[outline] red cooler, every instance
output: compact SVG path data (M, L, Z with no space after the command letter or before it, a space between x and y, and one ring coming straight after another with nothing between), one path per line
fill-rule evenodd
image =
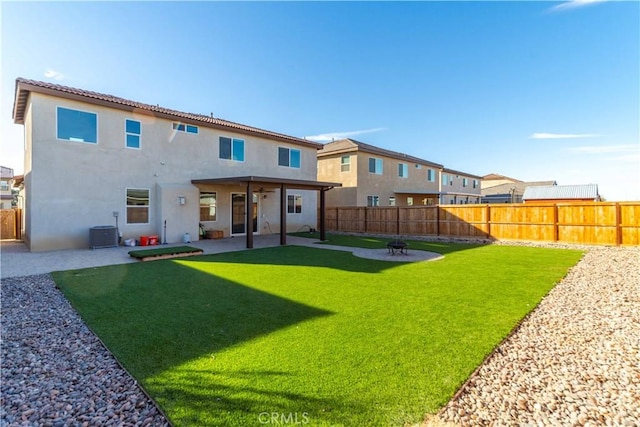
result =
M140 246L148 246L149 244L149 236L140 236Z

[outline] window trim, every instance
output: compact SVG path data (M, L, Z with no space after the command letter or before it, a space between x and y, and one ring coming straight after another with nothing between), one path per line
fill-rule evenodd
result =
M151 193L151 189L149 188L125 187L125 225L147 225L151 223L151 204L152 200ZM148 204L143 206L128 205L128 190L142 190L147 191L148 197ZM138 209L147 208L147 222L129 222L128 208L130 208Z
M245 144L246 140L238 138L220 135L219 134L218 154L218 158L222 160L237 162L243 163L245 162L246 154ZM222 141L220 139L225 138L230 140L230 158L222 157L221 154L220 145ZM242 160L234 159L234 142L242 142Z
M351 160L351 155L343 155L345 156L341 156L340 164L341 168L341 173L348 172L350 172ZM346 158L347 162L343 162ZM343 167L347 166L347 168L346 169Z
M434 169L428 168L427 171L427 181L430 182L435 182L436 180L436 174Z
M369 157L368 160L368 169L369 173L379 175L383 175L383 168L384 170L383 163L383 159L381 158L373 157ZM374 162L374 169L372 172L371 168L372 162L371 164L372 159ZM380 168L379 172L378 170L378 163L380 167Z
M70 142L75 142L87 144L91 144L98 145L99 141L99 120L98 113L93 111L75 108L67 107L69 106L56 105L56 115L55 119L56 133L56 140ZM69 110L89 114L95 115L95 141L87 141L75 139L67 139L59 137L59 110L62 109Z
M189 133L187 134L198 135L199 133L199 126L186 123L182 122L172 122L172 129L174 132ZM191 128L195 130L195 132L190 131L189 128ZM181 130L180 127L184 127Z
M125 147L125 148L137 150L141 150L142 138L141 140L142 121L126 118L124 119ZM132 133L127 131L127 121L136 122L139 124L140 128L140 133L136 134L137 133ZM128 143L128 138L126 138L130 135L139 137L138 138L138 147L129 146Z
M380 200L379 195L368 195L367 198L367 207L379 207L380 205Z
M202 222L217 222L217 212L218 208L217 203L217 191L201 191L199 194L199 209L202 209L203 206L202 202L202 198L204 194L208 197L213 194L214 204L215 213L214 215L214 219L202 219L201 212L199 214L199 221ZM208 206L210 210L211 209L211 205L209 204Z
M398 177L405 179L409 179L409 171L408 164L400 162L399 164L398 162Z
M296 215L302 214L303 213L302 204L302 194L287 194L287 214ZM290 204L290 200L294 201L293 202L293 211L290 210L291 206Z
M278 146L278 166L283 167L298 169L301 169L302 158L302 154L301 150L284 146ZM288 164L286 165L280 163L280 150L287 150L288 154L287 158ZM292 166L292 152L294 151L298 152L299 157L298 160L298 166Z

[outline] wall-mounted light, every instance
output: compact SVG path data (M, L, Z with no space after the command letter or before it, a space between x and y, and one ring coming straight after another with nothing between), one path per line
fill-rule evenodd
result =
M178 196L178 204L181 205L185 205L186 203L186 197L184 196Z

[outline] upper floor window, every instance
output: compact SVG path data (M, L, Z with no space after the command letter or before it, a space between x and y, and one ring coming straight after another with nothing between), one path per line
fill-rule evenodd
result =
M408 165L403 163L399 163L398 166L398 176L404 178L408 178Z
M97 114L93 113L60 107L57 107L57 139L90 143L97 143Z
M468 178L464 178L463 177L462 182L463 187L467 187L468 185Z
M216 192L201 192L200 195L200 221L216 221L217 201L216 203L217 196Z
M126 210L127 216L126 220L127 224L149 224L149 218L150 194L150 189L140 189L128 188L126 191Z
M380 176L383 172L383 160L381 159L370 157L369 160L369 173L380 174Z
M367 206L370 207L374 207L379 206L379 196L377 195L369 195L371 196L367 196Z
M278 147L278 165L290 167L295 168L300 168L300 159L301 157L300 150L283 147Z
M125 122L125 144L127 148L135 148L139 149L141 140L141 123L138 121L126 119Z
M10 190L8 182L3 180L4 181L0 181L0 190L3 191L8 191Z
M243 162L245 157L244 150L244 140L233 138L223 137L219 137L219 158L224 159L238 161Z
M341 172L349 172L350 170L350 158L352 158L348 155L341 157Z
M442 174L441 177L441 181L443 186L445 186L449 184L449 175L447 174Z
M302 213L302 196L300 195L288 195L287 198L287 212L291 214L297 214Z
M435 171L432 169L428 169L427 172L427 180L430 182L434 182L435 180Z
M173 129L177 131L189 133L194 134L198 134L199 130L198 126L185 124L184 123L174 122L173 125Z
M473 187L474 189L477 188L478 182L477 178L476 180L475 178L473 181Z

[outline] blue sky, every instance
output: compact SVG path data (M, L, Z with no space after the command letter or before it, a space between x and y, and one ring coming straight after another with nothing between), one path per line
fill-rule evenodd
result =
M480 175L494 172L527 181L555 180L561 185L596 183L607 200L640 200L640 2L582 1L566 2L256 2L2 2L1 113L2 138L0 163L22 173L22 126L12 124L11 114L16 76L48 81L190 112L204 114L322 142L347 137L440 163L450 168Z

